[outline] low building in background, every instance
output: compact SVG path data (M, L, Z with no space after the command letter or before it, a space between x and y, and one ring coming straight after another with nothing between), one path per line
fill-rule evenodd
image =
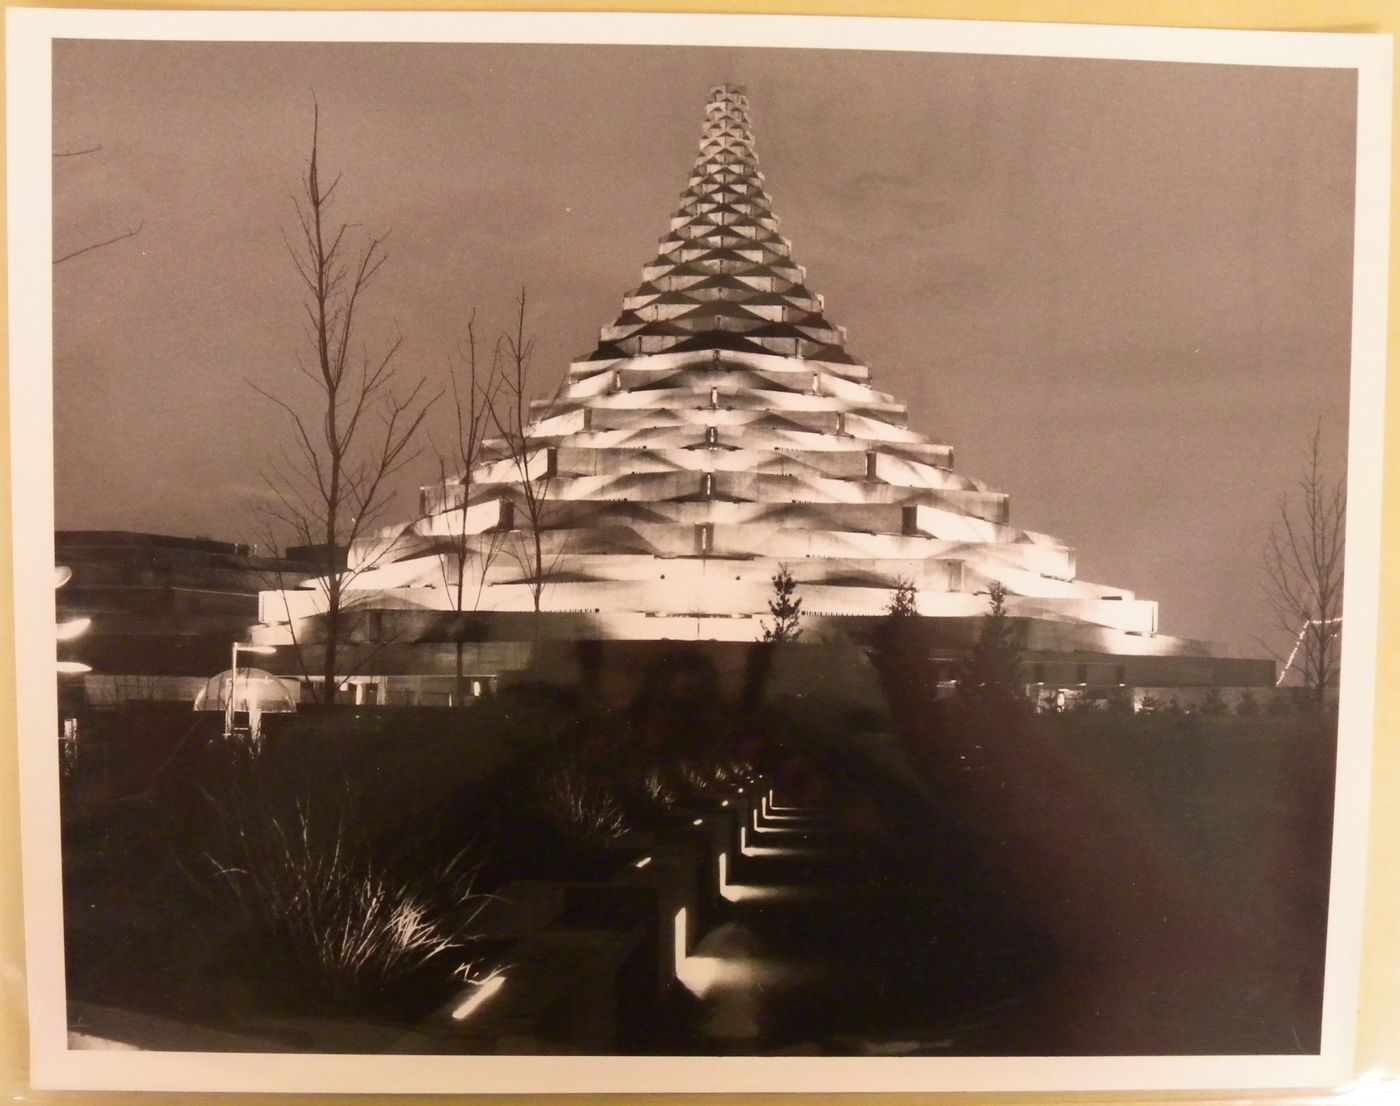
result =
M82 637L60 646L61 654L89 665L90 673L62 678L66 697L100 709L135 701L192 701L209 677L229 667L230 644L245 640L258 618L258 593L270 587L295 587L311 573L307 558L294 551L277 558L262 556L248 546L205 539L122 531L58 531L55 536L56 562L72 570L70 579L56 593L59 619L90 618L92 623ZM299 691L300 680L289 681Z

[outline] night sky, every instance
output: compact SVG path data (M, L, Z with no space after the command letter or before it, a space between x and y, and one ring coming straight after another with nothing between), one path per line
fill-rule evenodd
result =
M339 216L389 234L390 259L363 316L372 345L403 332L402 371L437 385L472 310L482 331L500 330L521 285L532 297L539 387L553 389L571 358L588 353L653 254L691 166L708 86L728 80L748 85L761 166L796 259L880 387L910 404L912 426L956 447L956 468L1011 493L1013 523L1057 535L1078 550L1080 576L1159 600L1163 632L1222 641L1256 655L1267 623L1260 552L1279 496L1296 477L1313 426L1339 475L1345 448L1350 319L1355 79L1345 71L919 54L610 47L55 42L55 150L102 149L55 162L55 255L142 224L140 234L55 269L56 515L59 528L132 529L253 542L265 468L287 426L249 381L296 401L295 355L304 351L298 283L282 241L309 147L313 95L321 106L323 167L342 170ZM406 517L435 464L429 452L404 479L396 514ZM440 437L450 424L445 407L429 421Z

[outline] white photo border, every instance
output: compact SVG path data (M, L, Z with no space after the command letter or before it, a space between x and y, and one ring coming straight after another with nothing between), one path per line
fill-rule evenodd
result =
M52 1089L497 1093L506 1092L1093 1091L1335 1087L1353 1074L1377 652L1389 226L1392 44L1390 36L845 17L550 13L230 12L9 9L7 18L10 382L16 641L32 645L52 635L54 555L51 232L52 42L55 38L166 40L531 43L726 46L1042 56L1344 69L1357 72L1357 165L1348 477L1347 604L1344 643L1322 1045L1319 1055L974 1058L688 1057L679 1058L315 1055L69 1051L66 1043L57 763L52 742L57 706L51 654L33 647L16 649L23 872L32 1085Z

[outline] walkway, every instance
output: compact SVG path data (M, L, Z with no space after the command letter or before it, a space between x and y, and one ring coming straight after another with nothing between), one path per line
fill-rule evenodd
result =
M735 857L726 896L731 904L728 920L705 935L686 961L681 979L696 999L681 1034L684 1051L742 1054L920 1055L985 1050L980 1039L1016 985L1008 973L1018 958L1003 926L972 918L966 902L954 902L931 862L894 842L875 840L852 829L847 811L764 806L768 815L747 832L744 855Z

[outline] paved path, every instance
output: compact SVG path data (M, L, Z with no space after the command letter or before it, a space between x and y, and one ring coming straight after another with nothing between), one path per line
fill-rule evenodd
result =
M963 904L950 898L927 857L912 857L897 843L853 831L839 811L777 809L749 834L746 855L735 856L730 879L728 919L703 937L685 964L684 981L696 1000L681 1035L692 1051L745 1054L831 1054L908 1055L979 1051L978 1038L1016 988L1007 982L1007 948L993 925L979 940Z

